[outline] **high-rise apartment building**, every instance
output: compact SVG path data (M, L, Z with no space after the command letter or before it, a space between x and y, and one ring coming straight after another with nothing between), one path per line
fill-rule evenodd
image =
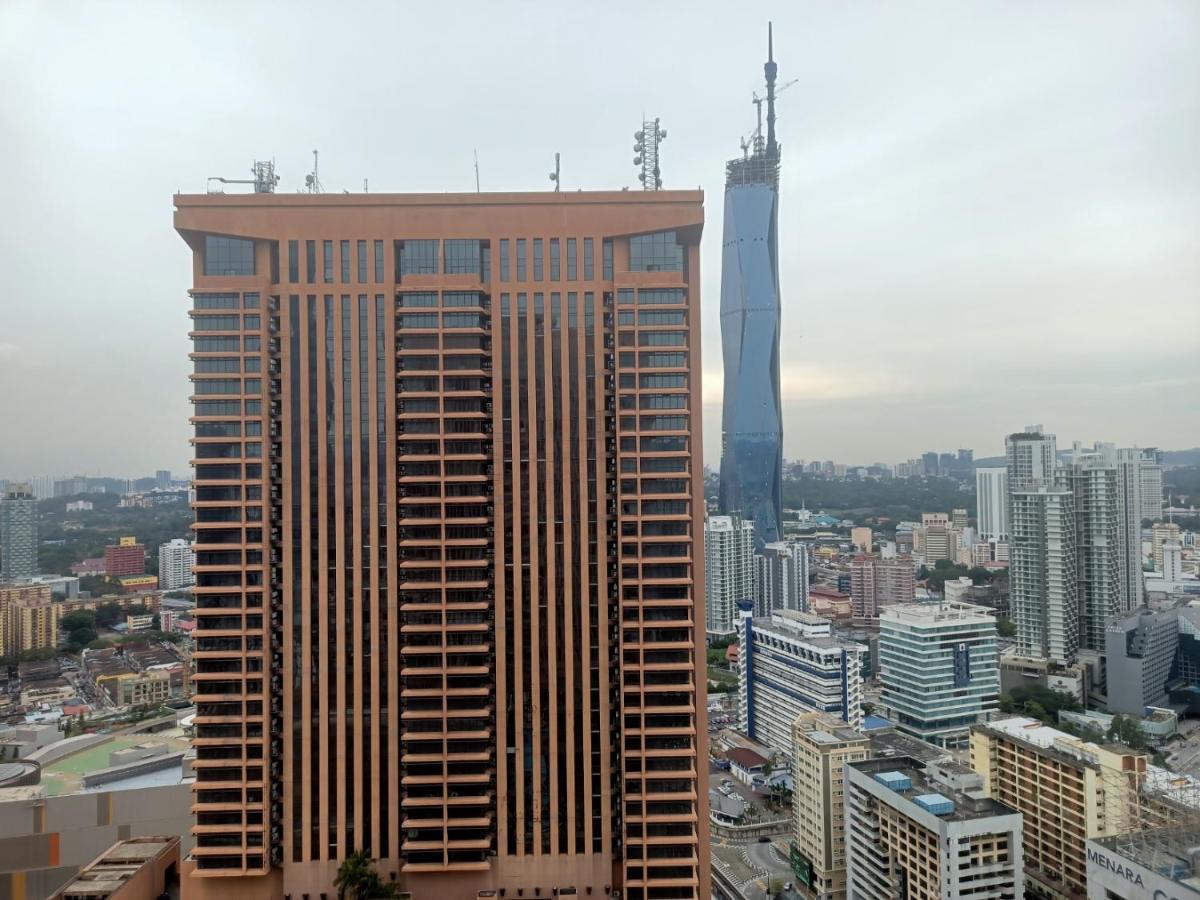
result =
M1118 535L1121 585L1120 590L1122 611L1127 613L1142 606L1145 594L1142 570L1141 541L1141 471L1143 450L1124 448L1116 450L1115 464L1118 476L1119 508L1120 522Z
M1029 482L1053 482L1057 458L1056 435L1044 433L1042 425L1027 425L1024 431L1011 434L1006 437L1006 468L1008 485L1010 492L1019 484Z
M0 497L0 581L13 581L35 577L38 573L38 515L37 502L29 485L11 485Z
M758 593L755 608L755 616L769 616L774 610L787 609L799 611L808 611L809 564L808 545L799 541L781 541L765 545L760 555L756 556Z
M49 584L34 582L23 582L18 584L0 584L0 657L13 656L25 651L57 647L58 623L61 615L52 597L52 589Z
M972 728L970 740L971 765L983 778L989 796L1022 813L1025 863L1038 896L1083 897L1087 894L1086 840L1128 830L1135 793L1147 770L1147 756L1088 743L1029 718L1010 718Z
M1057 482L1071 492L1075 527L1075 556L1080 648L1103 653L1105 646L1105 630L1108 622L1122 611L1121 589L1123 585L1120 531L1123 525L1115 453L1083 452L1077 445L1068 463L1057 470Z
M1165 567L1163 548L1167 542L1181 543L1181 533L1179 525L1173 522L1156 522L1151 529L1151 549L1154 572L1164 573Z
M1139 490L1141 505L1141 519L1155 521L1161 518L1164 504L1164 488L1162 452L1156 448L1145 448L1140 450L1139 471Z
M793 815L793 855L800 863L797 878L800 890L815 900L843 900L846 896L844 788L844 770L847 763L868 759L871 753L867 736L827 713L807 712L795 718L792 731Z
M174 539L159 546L159 588L163 590L174 590L195 584L194 568L194 553L190 542L184 539Z
M782 537L782 422L780 384L780 303L778 233L778 189L781 149L775 134L774 91L777 70L769 37L768 60L765 66L766 86L767 134L756 133L751 151L727 163L722 247L721 322L724 381L722 421L722 451L719 506L723 513L738 513L754 521L756 550Z
M861 727L863 694L861 659L867 647L833 636L830 621L814 614L785 610L776 611L770 618L754 618L750 609L744 607L741 613L740 651L738 660L739 729L751 738L785 754L791 752L792 724L798 714L808 711L829 712L854 727Z
M942 524L933 524L920 527L921 551L925 564L931 567L939 561L944 560L952 560L957 550L956 534L949 526Z
M170 470L156 470L155 479L155 485L158 490L166 490L170 488L172 479Z
M1024 897L1022 817L1014 808L981 795L981 778L964 767L948 761L924 762L911 756L849 762L845 768L845 824L847 895L854 900L892 900L897 897L954 900L967 897L1012 900Z
M105 546L105 568L109 578L118 578L124 576L137 576L145 573L146 550L132 535L119 538L118 544Z
M966 746L969 727L997 709L1000 691L999 664L995 619L983 608L969 604L942 602L901 604L885 608L880 615L879 655L883 687L882 700L901 730L941 747Z
M1010 479L1010 600L1019 655L1051 660L1060 666L1074 663L1079 646L1079 624L1074 495L1068 488L1030 481L1018 483Z
M991 542L1008 542L1008 524L1007 469L1002 467L985 467L976 469L977 513L978 530L981 540Z
M723 638L736 634L738 618L738 602L745 600L754 600L757 594L754 550L753 523L738 516L711 516L704 523L704 540L706 612L706 629L709 638Z
M912 602L915 598L915 579L916 571L912 558L907 556L887 558L860 554L851 561L850 576L851 613L856 617L871 618L878 616L881 609L891 604Z
M661 191L525 194L176 196L175 226L194 252L192 303L196 564L196 848L185 869L194 896L294 898L329 893L341 858L368 847L383 878L416 897L616 895L634 899L710 896L704 745L702 490L699 355L701 193Z

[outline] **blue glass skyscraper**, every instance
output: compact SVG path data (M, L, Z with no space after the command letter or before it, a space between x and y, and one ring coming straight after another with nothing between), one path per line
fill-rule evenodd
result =
M770 31L768 60L764 67L766 79L767 126L765 140L760 123L752 144L743 146L743 156L727 163L722 261L721 320L724 372L720 506L724 514L737 513L754 522L756 549L780 539L782 508L782 436L779 351L780 319L777 230L780 148L776 140L774 104L776 72Z

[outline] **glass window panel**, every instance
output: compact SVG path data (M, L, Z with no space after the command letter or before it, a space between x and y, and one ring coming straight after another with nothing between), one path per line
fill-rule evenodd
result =
M205 235L204 274L208 276L242 276L255 274L254 255L254 244L252 240L211 235Z
M677 241L675 231L669 231L631 237L629 241L630 249L630 270L636 272L659 271L670 271L683 272L683 248Z

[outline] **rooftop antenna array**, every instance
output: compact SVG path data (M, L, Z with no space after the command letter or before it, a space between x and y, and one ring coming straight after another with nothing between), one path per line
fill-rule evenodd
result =
M480 193L480 187L479 166L477 149L473 150L474 156L474 164L475 176L476 192Z
M275 171L275 161L271 160L254 160L251 167L252 179L230 179L218 176L210 176L207 180L207 193L222 193L220 187L213 185L236 184L252 184L254 193L274 193L279 178Z
M310 194L318 194L323 193L323 187L319 179L318 170L319 155L318 150L313 149L314 166L312 172L307 174L305 177L306 192Z
M560 178L560 152L555 152L555 170L549 174L549 178L555 185L554 191L559 192L561 187ZM478 178L478 169L477 171L477 180ZM477 192L478 190L478 181L477 183Z
M668 133L661 127L660 118L650 121L643 120L642 128L634 133L635 140L633 164L642 168L637 178L642 184L643 190L650 191L661 190L663 185L659 160L660 143L666 139Z

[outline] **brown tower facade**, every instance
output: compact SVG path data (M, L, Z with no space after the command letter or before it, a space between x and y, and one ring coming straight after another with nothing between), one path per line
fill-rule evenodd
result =
M196 845L187 882L190 896L331 897L338 862L352 851L368 847L383 878L418 897L594 895L640 899L708 897L703 611L699 252L701 192L538 194L176 196L175 226L193 250L192 336L196 509Z

